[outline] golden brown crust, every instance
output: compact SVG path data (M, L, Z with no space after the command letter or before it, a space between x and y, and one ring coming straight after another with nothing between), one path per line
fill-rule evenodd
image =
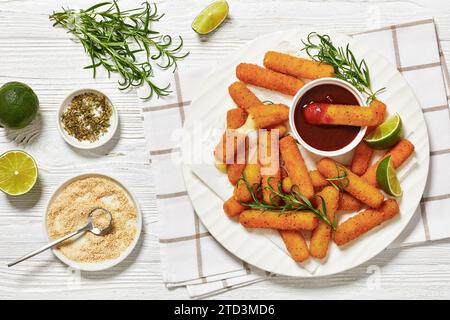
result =
M256 128L260 128L261 129L265 128L269 128L285 123L289 118L289 107L283 104L272 104L270 105L263 105L249 108L248 111L251 115L255 123Z
M284 162L286 169L293 184L297 186L299 192L307 198L311 198L314 194L314 190L312 182L310 177L309 172L305 164L302 156L293 137L291 136L286 136L280 140L280 152Z
M231 197L226 201L224 202L223 207L224 212L230 217L235 217L242 213L246 208L242 205L241 206L240 202L235 199L235 197Z
M237 81L229 86L228 90L231 97L238 107L243 109L247 111L251 107L262 105L262 102L258 99L254 93L249 90L245 83Z
M396 201L392 199L390 199L383 202L383 203L379 209L368 209L350 218L339 225L338 226L334 238L335 243L340 246L345 244L353 240L377 226L386 221L392 218L399 213L399 207Z
M246 121L248 116L247 112L240 108L235 108L227 111L227 129L236 129L240 127L245 124Z
M389 155L391 155L391 159L394 167L397 168L401 166L411 155L414 151L414 145L410 141L406 139L402 139L389 151L379 159L376 163L369 167L365 173L362 177L363 179L373 186L378 186L376 178L376 171L380 163L383 159Z
M382 193L376 188L368 183L360 177L355 174L349 170L346 170L348 182L348 184L345 188L345 192L346 191L362 202L373 208L378 208L383 201L384 197ZM343 166L328 158L322 158L317 164L317 169L324 177L328 178L332 178L337 177L341 173L338 169L338 166L344 167Z
M272 90L278 91L285 94L292 96L296 94L299 89L304 85L304 82L296 78L261 67L255 64L241 63L236 67L236 75L238 79L246 83Z
M330 226L322 221L319 221L317 228L312 231L311 239L310 244L310 252L313 257L320 259L324 258L327 254L332 230ZM322 197L325 203L328 218L332 221L334 221L335 213L338 207L339 195L339 191L335 188L331 186L327 186L317 195ZM320 201L316 209L322 210L322 205Z
M351 171L360 176L364 174L368 168L372 159L373 151L364 141L361 141L357 146L354 153L351 164Z
M303 262L309 258L309 253L307 244L301 232L297 231L281 230L280 234L285 244L287 249L294 261L299 262Z
M265 54L263 63L265 67L274 71L289 75L297 78L316 79L326 77L333 77L334 69L331 65L310 60L274 51L269 51Z
M240 214L240 223L247 228L266 228L282 230L312 230L317 227L318 221L314 213L307 211L286 211L284 212L274 211L250 210L246 210Z

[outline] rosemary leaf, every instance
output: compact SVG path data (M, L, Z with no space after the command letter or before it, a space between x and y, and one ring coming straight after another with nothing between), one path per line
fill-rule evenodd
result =
M163 35L151 28L151 24L160 20L165 15L158 13L156 4L151 5L148 1L143 2L141 7L121 11L117 0L113 0L96 4L84 10L63 9L59 12L54 12L49 18L54 22L53 26L61 26L74 36L83 46L86 53L90 56L91 64L84 68L93 70L93 77L96 77L97 68L102 67L107 71L109 76L112 72L119 74L121 78L118 82L120 90L137 87L147 83L150 89L150 94L144 99L149 99L156 95L157 97L166 96L170 93L169 85L159 86L153 80L155 67L175 71L177 67L177 61L186 57L189 53L182 53L183 40L180 36L176 44L170 35Z
M384 87L373 92L369 69L365 60L358 61L351 50L348 43L346 47L335 47L329 35L312 32L307 37L306 41L302 40L303 46L302 51L305 51L310 58L315 61L328 64L334 67L335 73L335 77L350 83L361 92L367 95L367 103L369 103L376 99L376 95L385 90Z

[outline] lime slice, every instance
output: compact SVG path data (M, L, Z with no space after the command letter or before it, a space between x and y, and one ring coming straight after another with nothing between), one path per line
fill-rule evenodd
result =
M27 193L36 184L38 173L37 166L33 158L25 152L16 150L14 151L9 151L0 156L0 189L7 194L13 196L21 195Z
M370 134L365 139L366 143L373 149L385 149L389 148L394 145L400 140L402 132L402 121L398 113L396 113L385 121L379 126Z
M382 190L394 197L400 197L402 194L400 183L397 178L395 169L391 160L391 156L388 156L382 160L378 166L376 174L377 181Z
M228 3L223 0L219 0L214 2L207 7L198 15L197 15L192 24L192 29L199 34L204 35L209 33L215 30L226 18L228 14L229 10Z

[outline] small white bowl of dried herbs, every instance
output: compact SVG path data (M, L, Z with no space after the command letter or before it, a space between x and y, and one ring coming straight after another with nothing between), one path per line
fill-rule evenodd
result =
M83 149L93 149L104 145L115 135L118 125L118 114L111 100L103 93L94 89L80 89L73 92L65 98L60 107L57 117L57 127L64 140L70 145L76 148Z

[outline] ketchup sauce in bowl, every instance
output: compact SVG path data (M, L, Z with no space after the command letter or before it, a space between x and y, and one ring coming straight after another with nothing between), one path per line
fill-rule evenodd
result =
M308 150L316 154L323 156L338 156L350 151L363 139L367 127L361 127L338 125L317 125L308 123L305 118L304 112L304 108L313 103L320 103L350 105L364 105L364 101L360 93L353 86L346 82L335 78L322 78L308 83L298 91L293 101L290 112L290 124L294 137Z

